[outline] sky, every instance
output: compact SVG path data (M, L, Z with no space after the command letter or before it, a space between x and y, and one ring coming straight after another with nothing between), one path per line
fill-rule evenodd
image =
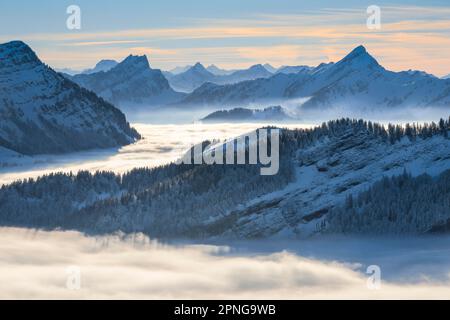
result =
M48 0L35 1L18 0L1 2L0 9L0 43L21 39L32 47L44 62L55 68L69 68L79 70L91 67L101 59L112 59L121 60L130 54L147 55L152 67L169 70L177 66L189 65L200 62L206 65L215 64L220 67L230 69L248 67L257 63L269 63L276 67L284 65L316 65L322 62L337 61L356 46L363 45L387 69L398 71L413 69L426 71L441 77L450 73L450 5L447 0L416 1L412 0L383 1L379 0L364 1L348 0L339 1L263 0L230 0L226 1L202 0L128 1ZM81 30L69 30L66 26L67 15L66 10L69 5L78 5L81 10ZM368 18L367 7L374 4L381 8L381 29L370 30L366 24Z

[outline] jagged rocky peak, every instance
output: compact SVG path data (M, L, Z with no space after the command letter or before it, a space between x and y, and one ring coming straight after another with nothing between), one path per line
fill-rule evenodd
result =
M11 41L11 42L0 44L0 67L2 68L14 66L21 66L30 64L34 64L36 65L41 63L39 59L32 49L22 41Z

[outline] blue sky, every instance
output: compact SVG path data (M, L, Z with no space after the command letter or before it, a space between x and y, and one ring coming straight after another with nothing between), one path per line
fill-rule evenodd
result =
M362 44L386 67L393 70L419 69L442 76L450 73L450 5L447 1L349 1L237 0L219 1L191 0L141 1L135 0L119 1L93 0L63 1L58 0L24 1L18 0L0 4L0 39L2 43L18 38L28 43L46 63L58 68L67 67L78 69L89 67L102 58L122 59L129 54L147 54L153 67L166 69L199 61L207 65L213 63L226 68L245 67L257 63L270 63L276 66L298 64L314 65L322 62L335 61L357 45ZM366 26L366 7L376 3L381 9L382 29L369 31ZM67 30L66 25L66 9L71 3L81 7L81 30Z

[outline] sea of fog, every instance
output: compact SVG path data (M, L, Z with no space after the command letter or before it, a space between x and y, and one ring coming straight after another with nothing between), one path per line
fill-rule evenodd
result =
M122 173L137 167L153 167L169 163L176 160L181 156L193 145L206 140L220 139L221 140L233 138L266 125L258 123L224 124L205 124L195 122L188 124L148 124L134 123L133 125L144 138L133 144L119 148L103 149L59 155L42 155L30 157L2 157L0 152L0 185L10 183L19 179L24 179L54 172L76 172L80 170L94 171L99 170L113 171L118 173ZM295 128L300 127L304 128L314 126L314 123L278 124L283 127Z
M161 243L141 235L88 237L76 232L48 232L22 229L2 228L0 232L0 298L37 299L83 298L128 299L266 299L362 299L423 298L450 299L450 237L432 238L394 239L353 238L294 240L288 242L266 241L253 241L223 244ZM376 266L379 271L375 287L373 275L366 273L368 266Z

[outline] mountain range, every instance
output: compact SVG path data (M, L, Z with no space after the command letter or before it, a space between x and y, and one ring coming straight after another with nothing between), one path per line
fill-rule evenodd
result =
M130 126L122 112L93 93L80 87L41 62L34 52L24 43L20 41L13 41L0 45L0 146L27 155L47 153L61 153L96 148L116 147L129 144L140 138L139 134Z
M392 72L384 68L367 51L364 46L359 46L339 61L335 63L323 63L315 67L303 66L283 66L277 69L269 65L255 65L245 70L223 70L212 64L206 69L200 62L192 66L180 67L170 73L151 68L145 56L130 56L109 70L66 77L118 106L150 106L201 107L205 106L221 108L244 107L255 103L265 105L282 104L288 101L299 101L298 106L304 109L344 108L352 108L376 110L378 108L425 107L448 107L450 103L450 81L419 71Z
M424 72L416 71L393 72L385 69L369 54L363 46L359 46L337 63L322 64L313 68L299 68L297 73L286 73L281 72L270 77L224 85L220 85L208 82L204 84L182 99L177 105L206 106L242 106L252 103L270 103L302 98L308 100L303 104L304 108L350 107L365 108L427 107L450 107L450 81L441 79Z
M255 65L247 69L230 72L220 69L214 66L208 66L209 70L200 63L197 63L185 71L174 75L167 75L170 84L175 90L183 92L191 92L205 83L227 84L236 83L247 80L252 80L260 78L266 78L274 75L261 65Z

